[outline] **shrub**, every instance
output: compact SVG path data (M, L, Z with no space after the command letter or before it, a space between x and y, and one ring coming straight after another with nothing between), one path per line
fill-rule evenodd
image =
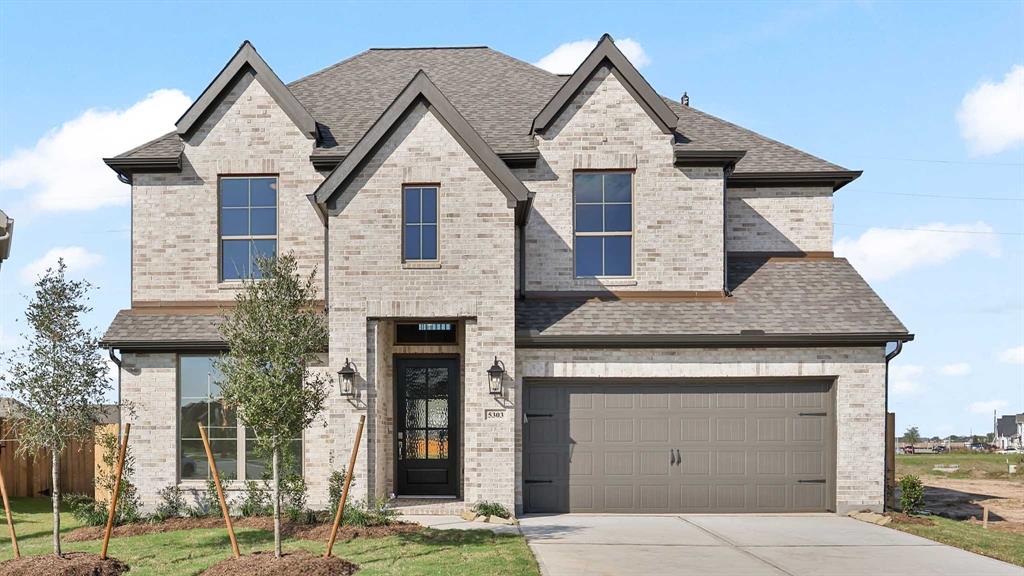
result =
M343 525L368 527L375 526L387 526L395 523L400 513L396 510L388 507L388 499L380 498L374 501L355 501L345 507Z
M284 515L290 522L298 522L309 521L311 516L306 508L307 498L306 484L302 476L294 473L286 475L281 481L280 492Z
M344 485L344 481L347 468L343 467L341 469L332 471L329 480L329 493L330 511L332 516L336 514L338 503L340 501ZM356 484L354 473L350 485L353 486Z
M911 475L906 475L899 478L900 496L900 503L902 512L912 515L922 511L924 504L924 487L922 482L917 476Z
M158 492L160 501L153 515L153 520L162 521L171 518L183 516L188 510L184 497L180 489L175 485L169 485Z
M508 519L512 514L502 504L494 502L484 501L476 503L471 510L479 516L495 516Z
M250 480L245 483L245 493L239 507L241 515L246 517L257 516L265 516L271 514L271 507L270 496L264 482Z
M95 526L105 525L108 516L109 506L104 506L99 502L88 496L79 494L69 494L63 500L70 510L73 517L86 525Z
M215 516L220 513L219 506L219 501L215 483L211 477L206 482L206 486L205 490L194 489L190 490L193 501L193 505L188 508L188 515L194 517L206 517Z
M133 482L135 461L131 443L126 447L115 517L115 525L138 522L142 519L141 508L141 499ZM96 477L96 484L108 494L112 494L116 482L117 462L120 446L118 435L105 430L99 437L99 442L102 446L104 471ZM104 524L109 510L109 501L94 502L94 506L104 509Z

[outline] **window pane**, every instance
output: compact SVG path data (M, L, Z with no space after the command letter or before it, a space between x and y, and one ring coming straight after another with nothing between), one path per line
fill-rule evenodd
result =
M575 242L576 276L594 276L601 275L601 257L602 237L576 237Z
M181 385L180 396L191 398L206 398L211 394L219 394L219 388L215 383L221 375L214 367L215 358L210 356L180 356L180 378Z
M254 178L250 180L251 206L265 206L276 207L277 185L277 178Z
M604 185L604 200L607 202L631 202L631 186L632 174L626 173L605 174Z
M406 188L404 191L404 201L405 223L419 223L421 219L420 189L416 188Z
M226 240L222 242L222 276L224 280L236 280L248 277L249 265L249 240Z
M434 428L448 428L448 403L445 398L444 400L434 400L429 402L427 418L429 427Z
M598 173L578 173L574 175L574 180L575 202L601 202L602 198L602 175Z
M408 430L405 432L404 451L403 455L405 459L426 459L426 439L424 430Z
M427 458L432 459L448 459L448 430L439 430L437 431L429 431L428 434L427 448L428 452Z
M234 411L226 409L221 402L211 402L209 405L209 415L208 434L210 438L231 439L237 438L237 421Z
M611 204L604 206L605 222L605 231L622 231L626 232L631 231L632 227L631 217L632 215L632 204Z
M602 209L601 205L576 205L576 232L598 232L603 231L602 226Z
M406 225L404 242L405 246L405 252L404 257L408 260L419 260L421 255L420 228L418 225Z
M251 235L276 235L276 208L255 208L251 210Z
M620 237L604 237L605 261L605 266L604 275L609 276L628 276L632 274L631 253L631 237L620 236Z
M426 223L437 223L437 188L422 188L422 221Z
M262 274L257 265L257 258L273 258L276 253L276 240L252 240L251 278L261 278Z
M206 479L209 472L208 462L202 440L181 440L180 472L181 479Z
M437 259L437 228L436 224L422 225L422 251L421 258L425 260L433 260Z
M249 180L242 178L227 178L221 180L221 206L228 207L244 207L248 206L249 200Z
M244 208L222 208L221 213L221 234L224 236L240 236L249 234L248 210Z
M284 460L285 468L285 473L295 473L301 475L303 474L302 459L302 439L300 438L291 441L288 450L290 457Z
M180 438L201 438L198 426L200 424L206 425L208 422L208 405L205 399L181 399L180 420Z
M222 481L237 478L238 462L238 442L236 438L231 440L210 440L210 446Z

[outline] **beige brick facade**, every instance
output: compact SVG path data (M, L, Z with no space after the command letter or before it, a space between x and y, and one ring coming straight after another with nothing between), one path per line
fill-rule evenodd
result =
M833 192L831 187L779 187L775 188L731 188L727 191L726 218L726 249L730 252L831 252L833 236Z

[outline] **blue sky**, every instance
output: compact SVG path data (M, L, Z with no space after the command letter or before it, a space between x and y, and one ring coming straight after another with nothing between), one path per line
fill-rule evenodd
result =
M566 43L596 39L605 32L634 42L630 56L659 93L675 97L687 91L694 106L847 167L866 171L863 177L837 193L835 203L837 251L845 252L917 337L894 363L892 406L900 429L917 424L926 435L990 431L992 410L1024 412L1024 103L1023 3L732 3L710 4L572 3L363 4L238 2L207 3L0 3L0 206L18 221L14 252L0 273L0 346L15 345L32 273L59 253L98 287L89 321L102 331L118 309L129 306L129 213L126 188L98 161L166 131L245 39L250 39L284 81L291 81L373 46L486 45L534 63ZM571 45L552 57L565 67L576 57Z

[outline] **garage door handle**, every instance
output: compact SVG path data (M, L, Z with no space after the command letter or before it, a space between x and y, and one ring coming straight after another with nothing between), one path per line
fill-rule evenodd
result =
M797 415L801 416L825 416L828 414L825 412L802 412Z
M798 483L805 483L822 484L826 483L826 479L814 479L812 480L798 480Z
M673 449L670 449L670 465L674 465L676 464L676 460L675 453Z
M553 480L528 480L524 480L525 485L526 484L548 484L553 483Z

